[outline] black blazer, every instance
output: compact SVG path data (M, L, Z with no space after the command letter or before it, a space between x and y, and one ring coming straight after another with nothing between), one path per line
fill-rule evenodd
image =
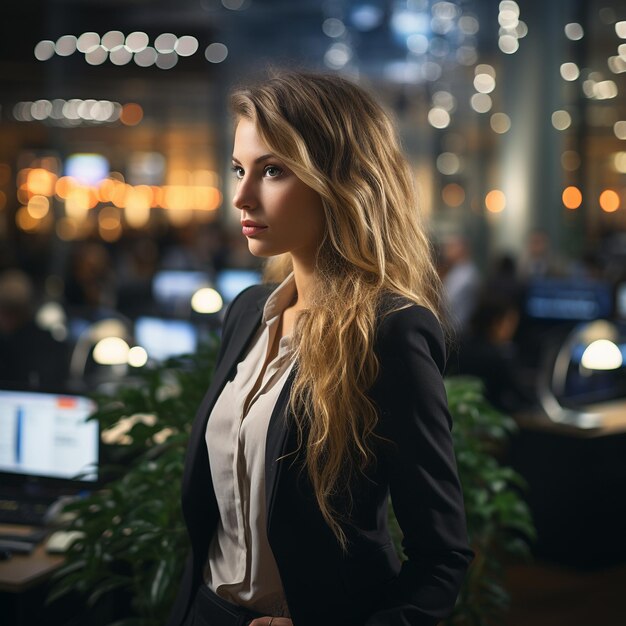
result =
M352 482L350 506L346 497L335 504L339 510L351 510L351 523L345 527L350 551L345 555L319 512L301 457L296 454L277 460L298 447L292 416L286 415L287 402L298 363L293 367L281 391L270 420L266 443L266 488L268 537L280 574L294 626L433 626L451 612L473 553L468 544L463 502L450 433L452 424L442 379L445 360L444 337L434 315L427 309L414 305L379 318L374 346L380 365L378 378L368 394L380 410L376 432L387 440L375 439L376 464ZM219 519L204 437L207 419L224 385L236 374L236 368L261 321L263 306L276 285L257 285L244 290L230 305L224 322L221 348L211 385L197 413L188 446L182 488L182 505L192 548L168 626L181 626L199 584L211 537ZM404 536L403 548L407 559L401 564L387 530L387 501L389 493ZM379 308L392 304L389 298Z

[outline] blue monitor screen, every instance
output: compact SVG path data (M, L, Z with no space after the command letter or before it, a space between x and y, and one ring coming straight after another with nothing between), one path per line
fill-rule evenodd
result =
M526 313L533 318L551 320L562 320L585 321L608 317L612 314L613 302L612 291L610 285L604 282L581 279L565 279L544 278L533 280L529 286L526 301Z
M194 353L197 347L198 339L198 332L196 327L188 321L148 317L139 317L135 323L135 339L138 345L144 348L150 358L157 360L164 360L173 356Z
M252 285L261 283L261 272L256 270L242 269L225 269L218 273L216 279L216 285L217 289L226 302L230 302L244 289Z
M89 482L97 481L99 454L99 429L96 420L85 421L95 408L95 403L88 397L30 391L18 391L2 389L0 393L0 472L57 479L79 480Z
M154 276L152 285L154 298L159 303L163 305L176 306L182 304L189 305L193 294L200 288L209 286L210 282L206 274L200 271L170 270L164 270L159 272Z

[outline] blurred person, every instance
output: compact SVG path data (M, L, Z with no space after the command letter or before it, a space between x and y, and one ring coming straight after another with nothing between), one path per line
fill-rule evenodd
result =
M545 231L537 229L530 232L526 240L526 246L520 257L519 264L519 275L522 280L527 283L534 278L557 276L563 275L565 268L565 264L552 249L552 244L549 234Z
M231 100L236 125L232 166L238 182L234 198L251 254L266 259L264 283L244 290L230 305L224 324L222 345L212 383L193 424L182 487L183 511L193 547L168 626L247 624L251 626L349 626L434 625L451 612L473 552L468 546L464 508L450 432L451 424L442 377L445 359L441 288L417 210L411 171L399 148L394 128L380 106L360 88L335 75L281 73L256 86L236 91ZM404 538L405 562L401 564L386 526L389 492Z
M519 299L498 288L496 283L487 283L480 295L475 309L469 321L468 331L459 344L456 358L450 358L447 374L454 374L475 376L481 379L485 388L485 396L490 403L503 412L514 413L533 404L535 400L533 390L523 383L522 369L517 356L517 349L513 340L520 320Z
M29 276L21 270L11 269L0 274L0 381L20 384L33 388L61 388L65 382L68 365L68 354L65 344L54 339L50 333L37 325L34 318L36 305L35 289Z
M506 253L502 253L493 259L488 270L486 282L490 289L504 296L521 308L524 296L524 286L518 276L517 263L515 258L512 254Z
M466 330L469 319L475 307L481 283L481 276L473 260L468 242L460 234L448 238L443 242L442 251L442 258L444 270L443 279L444 294L452 323L457 333L462 336Z
M116 303L114 277L111 266L112 261L109 253L103 244L93 241L88 242L81 242L73 248L70 258L69 271L65 281L65 301L69 308L74 309L96 310L101 309L113 309Z
M117 293L116 301L118 310L128 316L133 317L151 312L154 308L152 292L152 281L158 267L159 251L158 245L151 239L144 237L123 242L123 249L116 259Z

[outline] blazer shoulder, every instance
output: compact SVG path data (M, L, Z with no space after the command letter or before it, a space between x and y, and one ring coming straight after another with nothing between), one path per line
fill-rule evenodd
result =
M245 306L257 302L266 300L272 292L278 285L274 283L262 283L249 286L240 292L233 301L231 305Z
M400 355L415 347L419 343L425 342L432 357L441 371L445 368L446 356L446 347L444 334L441 324L433 311L426 307L401 296L393 295L385 295L381 301L379 312L376 340L379 353Z
M242 312L251 308L256 308L261 309L269 296L276 286L270 283L262 283L249 286L240 292L229 304L225 312L222 325L224 331L231 321L238 319Z

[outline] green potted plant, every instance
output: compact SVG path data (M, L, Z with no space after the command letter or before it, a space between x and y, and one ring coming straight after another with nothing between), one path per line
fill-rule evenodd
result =
M112 462L107 469L108 481L103 489L67 506L67 512L73 515L70 528L83 534L69 549L64 567L57 574L48 599L52 601L71 592L84 596L87 607L108 606L106 599L114 596L125 608L108 620L118 626L160 626L173 601L188 547L179 503L184 451L193 417L210 380L220 340L213 335L195 355L170 360L160 366L142 370L137 379L117 389L113 395L96 395L98 410L91 418L99 420L105 437L113 435L118 444L110 450ZM497 412L485 401L480 380L468 378L451 378L446 380L450 409L455 422L453 436L465 499L469 534L476 557L468 573L455 610L447 623L451 626L480 626L492 623L505 612L510 600L502 582L504 558L529 554L527 541L535 536L529 511L521 495L525 483L513 470L498 463L499 451L515 428L514 421ZM390 507L392 529L398 544L401 538Z

